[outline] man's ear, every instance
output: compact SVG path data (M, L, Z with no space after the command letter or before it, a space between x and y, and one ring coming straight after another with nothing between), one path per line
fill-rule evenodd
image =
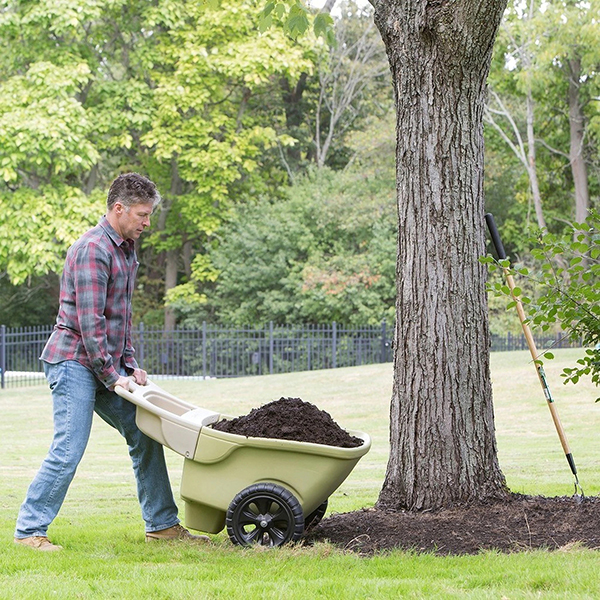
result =
M118 200L113 206L113 211L114 211L116 215L120 216L125 210L125 208L122 203L121 204Z

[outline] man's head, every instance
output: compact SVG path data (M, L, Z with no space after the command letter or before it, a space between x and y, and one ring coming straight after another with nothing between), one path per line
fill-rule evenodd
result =
M143 231L150 225L150 216L161 199L160 195L154 183L147 178L136 173L127 173L119 176L112 183L107 196L107 217L111 225L123 239L138 239Z
M107 207L109 211L113 208L116 202L120 202L125 207L130 207L136 204L152 204L153 211L162 199L154 183L147 178L137 173L132 172L119 175L113 182L110 187L107 198Z

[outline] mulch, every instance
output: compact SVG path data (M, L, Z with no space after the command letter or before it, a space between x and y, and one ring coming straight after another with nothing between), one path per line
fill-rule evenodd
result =
M344 514L335 514L325 519L306 536L306 543L326 540L343 549L365 555L370 555L395 549L442 555L476 554L484 550L493 550L507 553L537 549L556 550L567 549L576 544L592 549L600 549L600 498L595 496L586 498L528 496L512 494L503 502L473 504L427 512L400 511L394 512L371 508Z
M225 432L252 437L280 439L312 443L348 448L357 447L363 444L363 440L351 435L339 426L327 412L319 409L314 405L299 398L282 398L278 400L271 402L253 410L248 414L229 420L225 419L213 424L213 428Z

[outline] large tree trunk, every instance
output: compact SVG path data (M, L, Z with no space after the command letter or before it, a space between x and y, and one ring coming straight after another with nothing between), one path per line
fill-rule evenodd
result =
M397 188L399 223L394 378L391 409L391 452L384 484L378 506L416 510L442 507L453 503L500 496L507 492L497 458L489 365L489 330L485 287L486 271L478 260L485 252L483 177L483 116L485 89L493 42L507 0L402 0L373 0L376 22L386 46L395 90L397 113Z

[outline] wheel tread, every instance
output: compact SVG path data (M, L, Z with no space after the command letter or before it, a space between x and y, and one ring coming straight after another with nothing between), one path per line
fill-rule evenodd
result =
M302 508L294 494L282 486L269 482L252 485L240 491L234 498L230 504L226 516L226 523L228 535L233 543L239 545L248 545L264 542L265 538L257 528L246 535L240 525L251 525L255 520L255 515L249 508L252 503L258 506L260 500L264 501L259 509L265 511L274 502L278 504L279 508L270 518L274 521L280 522L286 520L287 527L283 529L275 524L265 532L270 545L277 546L290 542L298 541L304 533L304 516Z

